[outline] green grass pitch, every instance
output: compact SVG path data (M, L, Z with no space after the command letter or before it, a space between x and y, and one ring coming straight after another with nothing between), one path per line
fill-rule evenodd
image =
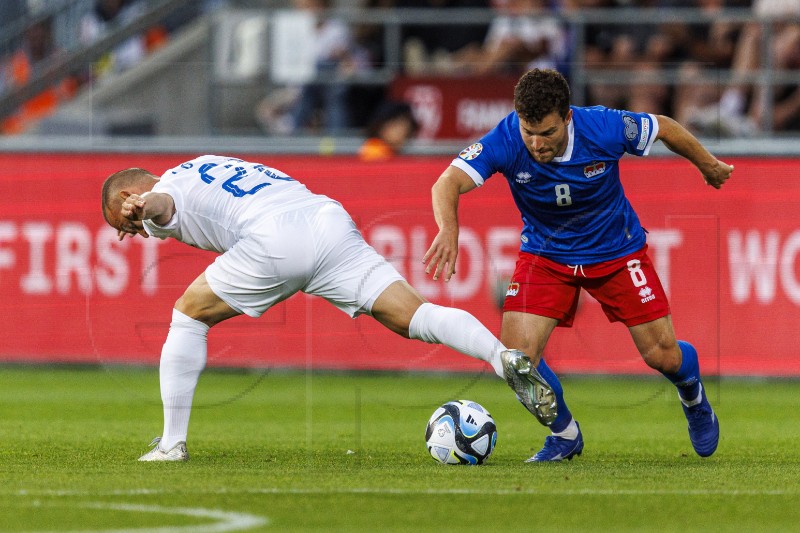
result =
M191 422L189 444L191 460L183 464L148 464L135 461L162 427L157 373L155 369L94 368L90 369L14 367L0 367L0 531L143 531L176 532L259 531L677 531L796 531L800 522L799 382L707 379L706 386L721 422L722 440L715 456L703 460L693 453L674 388L663 379L565 377L566 397L584 432L586 446L582 457L560 464L527 464L522 461L537 451L547 433L516 401L504 382L490 375L392 375L206 371L201 378ZM484 405L495 417L499 434L497 448L486 465L475 467L438 465L427 455L423 428L436 406L453 399L471 399Z

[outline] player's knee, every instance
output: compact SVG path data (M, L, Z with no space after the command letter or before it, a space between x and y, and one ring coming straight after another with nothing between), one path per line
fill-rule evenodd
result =
M542 357L543 350L538 350L535 344L521 340L511 341L507 339L500 338L501 344L509 349L517 350L522 352L529 357L534 364L538 364L538 362Z
M175 303L174 308L192 319L204 322L205 314L203 311L203 307L198 299L193 297L190 293L185 293Z
M204 323L209 326L213 326L225 319L238 314L226 305L228 304L220 305L220 300L203 297L203 295L191 290L187 290L176 302L174 308L193 319Z
M372 305L371 314L377 321L392 331L406 338L412 338L411 325L417 312L426 300L414 289L404 281L394 283L385 289ZM416 317L418 322L420 317Z
M373 311L372 316L386 328L406 338L410 338L410 324L413 313L409 314L408 312L393 312L381 311L377 312Z
M501 332L500 341L507 348L521 351L531 359L536 365L542 356L543 348L539 347L540 342L529 335L520 332L518 328L512 328L504 327Z

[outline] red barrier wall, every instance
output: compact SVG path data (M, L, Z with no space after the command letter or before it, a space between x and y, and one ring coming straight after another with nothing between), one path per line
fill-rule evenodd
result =
M157 363L173 303L214 256L175 242L136 238L120 244L100 214L99 190L104 177L121 168L139 165L157 174L197 154L157 155L0 155L0 293L3 297L0 361L117 362ZM706 186L691 165L677 158L623 159L624 186L649 233L650 251L670 296L677 335L697 345L705 374L800 375L800 344L794 342L800 303L800 209L800 185L796 159L732 159L736 174L721 192ZM499 282L514 267L520 221L502 177L463 197L461 206L462 248L457 276L447 286L424 277L420 260L437 230L430 209L429 188L452 158L408 158L388 163L362 163L350 157L245 157L280 168L318 192L337 198L351 213L369 242L393 261L414 285L433 302L469 309L493 331L499 333L500 313L494 299ZM209 364L220 366L283 366L327 368L480 370L485 365L447 349L401 339L365 316L353 321L325 301L299 294L257 320L239 317L215 327L209 338ZM608 324L598 305L585 294L574 329L557 329L547 351L552 365L561 372L648 373L623 325Z

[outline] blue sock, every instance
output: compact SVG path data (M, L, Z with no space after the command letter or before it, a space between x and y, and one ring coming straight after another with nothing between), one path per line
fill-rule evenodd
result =
M679 340L678 345L682 353L682 359L681 366L677 373L673 374L664 374L677 388L680 396L683 400L690 401L696 399L700 391L700 379L698 358L696 349L688 342Z
M541 375L548 383L552 388L556 396L558 408L558 414L556 418L549 428L553 433L558 433L564 431L572 420L572 416L563 398L563 389L557 377L547 365L543 357L542 357L537 367L537 369Z

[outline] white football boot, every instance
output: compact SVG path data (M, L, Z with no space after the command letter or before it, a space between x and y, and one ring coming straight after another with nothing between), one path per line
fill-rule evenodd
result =
M501 353L501 359L507 383L516 394L518 399L536 418L542 425L549 426L557 418L557 401L552 388L533 365L529 357L519 350L506 350Z
M160 446L161 437L157 437L149 444L154 448L140 457L138 461L150 462L161 461L187 461L189 457L185 442L179 442L169 450L167 451L162 450Z

